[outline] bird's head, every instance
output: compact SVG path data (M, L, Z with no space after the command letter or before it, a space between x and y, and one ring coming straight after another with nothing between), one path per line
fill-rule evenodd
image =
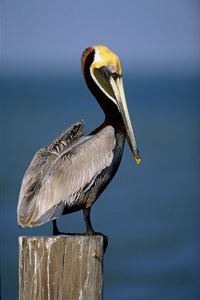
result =
M102 45L97 45L99 46L90 47L86 49L83 53L82 58L82 69L84 77L88 76L92 78L93 82L100 90L105 95L107 99L112 101L115 105L121 115L126 131L126 136L131 150L134 156L136 163L139 164L141 160L137 147L134 133L129 114L127 106L123 84L121 63L119 57L107 47ZM88 72L89 70L89 74L85 74ZM88 83L86 79L87 85Z

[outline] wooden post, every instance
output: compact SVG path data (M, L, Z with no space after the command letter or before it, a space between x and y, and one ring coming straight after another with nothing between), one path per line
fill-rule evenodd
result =
M103 236L62 236L40 237L25 237L23 236L19 238L19 299L22 300L77 300L87 300L92 299L97 300L103 298Z

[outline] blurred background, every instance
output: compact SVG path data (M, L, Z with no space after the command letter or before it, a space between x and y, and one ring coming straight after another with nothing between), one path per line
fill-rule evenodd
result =
M117 175L93 207L92 218L95 229L109 236L109 245L105 256L104 273L104 299L129 300L195 300L200 299L200 198L199 175L200 160L199 156L200 38L200 4L198 0L153 0L113 1L75 0L71 1L27 0L14 1L10 0L2 0L1 5L1 91L0 114L1 148L1 267L2 299L11 300L18 299L18 235L51 235L52 227L50 223L37 228L21 229L17 226L16 211L20 187L23 176L35 152L56 137L62 130L78 120L84 119L87 133L97 127L103 120L103 113L85 85L80 68L80 59L82 51L90 45L105 44L118 54L122 60L124 82L129 109L134 125L138 145L142 158L141 165L136 166L128 147L125 148L122 162ZM85 230L81 213L79 212L59 218L59 226L62 231L75 232Z

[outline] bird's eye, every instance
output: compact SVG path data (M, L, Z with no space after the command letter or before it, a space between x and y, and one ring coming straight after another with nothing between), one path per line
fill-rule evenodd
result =
M115 72L116 70L116 68L114 64L110 64L109 67L109 68L111 72Z

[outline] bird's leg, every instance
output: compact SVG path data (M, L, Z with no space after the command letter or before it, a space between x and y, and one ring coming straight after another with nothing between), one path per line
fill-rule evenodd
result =
M56 219L54 219L53 221L52 219L53 227L53 235L59 235L60 233L59 228L58 230Z
M53 221L52 219L53 227L53 235L72 235L72 236L76 234L73 233L68 233L60 232L57 225L57 221L55 218Z
M91 221L90 215L91 207L83 209L83 213L84 219L86 226L86 233L84 234L89 235L94 235L95 233L92 226Z
M90 215L91 207L83 209L83 213L84 219L86 226L86 231L85 235L101 235L103 237L104 243L104 251L105 253L108 245L108 240L107 236L106 236L103 234L99 232L95 232L92 226L91 221Z

